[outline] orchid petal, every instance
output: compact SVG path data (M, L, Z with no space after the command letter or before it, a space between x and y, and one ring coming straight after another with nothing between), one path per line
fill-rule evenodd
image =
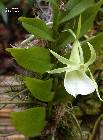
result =
M85 64L85 65L88 69L88 66L92 64L96 59L96 54L94 49L92 45L88 42L87 42L91 52L91 56L88 62L86 63Z
M76 36L74 32L70 29L69 30L69 31L75 39L74 44L73 42L73 46L70 57L70 61L72 61L77 64L81 63L80 62L80 57L78 47L79 47L78 44L79 46L78 42L80 41L78 41Z
M83 65L84 63L84 59L83 52L80 42L77 40L79 52L80 56L80 60Z
M78 43L78 47L79 49L80 59L81 63L84 64L84 62L83 51L80 43L77 39Z
M47 71L47 72L51 74L57 73L61 73L66 71L68 68L66 67L62 67L64 68L53 69L55 70Z
M76 39L74 43L73 42L73 47L71 52L70 59L68 60L75 62L73 63L79 64L80 62L80 57L78 48L79 46L78 45L78 41Z
M62 63L67 65L71 63L69 60L61 56L55 52L51 50L49 51Z
M96 92L98 97L102 102L103 100L100 96L98 89L98 84L96 90ZM96 81L95 83L97 84Z
M90 74L92 80L96 86L96 92L98 97L102 102L103 100L100 96L98 89L98 86L96 82L95 83L95 79L94 79L92 74L89 68L88 69L88 70Z
M95 91L96 87L94 84L94 83L86 74L76 70L77 71L68 72L66 73L64 81L64 86L67 92L74 96L75 98L78 94L85 95L89 94Z
M46 71L51 74L57 73L68 72L70 72L76 70L80 69L78 68L80 67L72 67L74 66L70 67L72 66L68 66L66 67L60 68L49 71Z
M75 34L71 29L68 29L68 30L75 39L77 39L76 35Z

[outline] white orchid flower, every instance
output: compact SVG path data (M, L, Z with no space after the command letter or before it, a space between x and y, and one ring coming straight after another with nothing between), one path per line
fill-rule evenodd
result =
M88 42L88 46L89 46L91 52L91 56L88 62L84 63L83 51L79 41L78 40L76 36L73 32L72 30L69 30L75 38L75 39L71 53L70 57L71 58L67 59L59 55L55 52L51 50L50 51L61 63L66 64L66 67L55 69L47 72L51 74L58 73L60 73L65 72L64 85L65 88L67 92L75 97L79 94L84 95L90 94L96 90L98 95L99 99L103 101L100 96L98 92L98 88L97 84L94 79L91 72L90 71L88 67L96 60L96 54L94 49L92 45ZM90 73L91 79L86 73L88 70Z

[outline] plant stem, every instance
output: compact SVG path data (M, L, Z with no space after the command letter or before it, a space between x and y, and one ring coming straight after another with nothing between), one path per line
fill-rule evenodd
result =
M74 120L75 121L78 128L80 132L81 140L83 140L82 130L81 129L77 119L74 114L70 112L70 113L72 116Z
M94 140L95 135L96 131L97 128L100 122L103 117L103 114L101 114L98 118L94 125L94 127L91 135L90 135L88 140Z
M30 101L11 101L13 102L9 101L1 101L0 104L31 104L36 102Z
M23 46L27 44L29 42L34 39L34 35L31 35L31 36L22 42L21 41L21 46Z

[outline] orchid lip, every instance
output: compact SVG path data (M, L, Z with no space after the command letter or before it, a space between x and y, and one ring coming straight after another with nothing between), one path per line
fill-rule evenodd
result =
M75 97L77 97L75 96L79 94L86 95L92 93L94 90L95 92L96 87L94 85L93 81L84 73L77 70L73 71L68 73L67 71L66 73L64 81L64 86L67 92L74 96Z

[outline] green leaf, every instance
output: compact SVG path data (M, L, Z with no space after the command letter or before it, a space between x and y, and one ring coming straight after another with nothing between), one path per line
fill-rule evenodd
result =
M54 41L54 39L52 37L52 32L48 27L41 19L29 18L24 17L20 17L19 20L20 21L21 21L24 28L29 32L34 35L35 35L35 37L50 41Z
M19 64L26 69L31 71L36 72L44 73L46 71L51 69L52 67L52 65L50 63L50 58L49 51L47 49L40 47L33 46L33 47L28 49L24 48L11 48L5 49L9 52L10 52L17 62Z
M90 29L93 24L93 22L97 13L100 8L100 7L103 2L103 1L101 1L99 2L95 4L94 4L85 11L83 12L81 18L82 16L82 21L81 22L82 24L80 32L79 39L81 37ZM73 42L74 39L73 38L70 34L68 30L69 29L66 29L67 31L61 33L57 41L56 42L56 46L63 47L64 47L69 43ZM75 32L77 30L77 26L78 26L76 23ZM78 18L77 19L78 21Z
M72 9L82 1L83 0L70 0L66 3L65 7L68 11Z
M15 112L11 113L11 116L12 122L18 131L25 135L25 136L32 137L34 136L38 136L42 133L41 132L44 128L46 123L45 121L46 113L45 108L41 107L37 107L35 108L27 109L27 110L19 112Z
M100 8L100 7L103 3L103 1L101 1L97 3L90 7L84 12L83 11L82 18L82 23L80 37L84 35L92 26L96 15L98 11Z
M40 80L33 78L26 78L25 81L27 87L31 92L32 95L36 98L42 101L47 102L51 101L53 99L53 95L54 95L52 91L51 93L52 84L52 80L51 79L49 80L45 80L47 81Z
M2 17L5 23L7 23L8 19L8 17L7 13L6 11L5 13L6 9L5 5L1 2L0 3L0 14Z
M60 8L59 5L60 1L54 0L45 0L48 1L50 3L52 10L52 19L53 25L52 26L53 36L56 40L58 29L58 25L59 15L61 11L60 12Z
M93 0L87 0L89 1L85 0L81 0L76 6L75 4L75 8L74 6L70 11L71 12L67 12L69 13L65 15L66 16L62 18L59 23L60 23L60 24L65 22L77 16L82 13L88 8L93 5L94 1L93 3Z

